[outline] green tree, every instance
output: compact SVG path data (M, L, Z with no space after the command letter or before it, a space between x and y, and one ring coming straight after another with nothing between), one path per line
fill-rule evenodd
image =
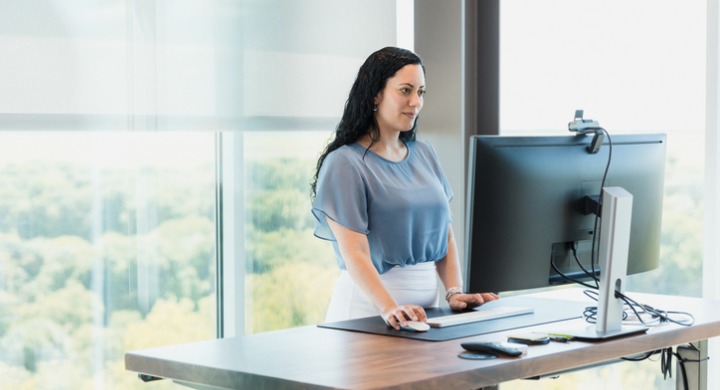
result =
M248 324L247 332L253 333L293 327L323 322L328 302L337 277L337 270L312 264L296 263L278 267L267 273L250 275L246 283L251 286L253 297L252 311L248 317L253 319Z

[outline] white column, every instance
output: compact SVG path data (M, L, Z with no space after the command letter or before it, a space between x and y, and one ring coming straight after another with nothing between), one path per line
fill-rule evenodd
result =
M720 49L719 7L718 0L707 0L707 60L706 83L706 107L705 194L704 198L705 202L703 280L703 297L710 299L720 299L720 260L718 248L718 210L720 210L720 179L718 181L720 141L718 134L718 126L720 122L720 88L718 84L720 77L719 61ZM709 359L708 364L708 389L720 388L720 359ZM720 351L720 342L717 338L709 342L709 355L715 357Z
M217 294L221 295L222 325L222 337L233 337L245 334L245 328L246 318L246 312L252 312L246 305L251 304L252 299L246 299L246 260L244 255L245 239L244 187L243 148L243 135L236 132L226 132L222 135L222 141L220 146L222 170L221 180L222 202L221 215L222 233L222 288Z
M453 228L461 261L464 259L465 236L464 232L465 220L465 154L463 116L463 77L464 69L462 61L463 55L463 2L427 0L416 0L414 6L414 44L417 54L422 58L427 70L427 85L429 91L419 121L418 138L429 141L435 149L455 195L451 205L453 217Z

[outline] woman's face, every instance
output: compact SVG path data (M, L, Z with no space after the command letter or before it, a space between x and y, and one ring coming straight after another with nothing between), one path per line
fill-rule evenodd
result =
M417 117L423 105L423 96L425 92L425 76L421 65L407 65L397 71L395 75L388 79L385 88L376 96L375 101L378 110L375 113L380 130L394 132L406 131L412 129L415 123Z

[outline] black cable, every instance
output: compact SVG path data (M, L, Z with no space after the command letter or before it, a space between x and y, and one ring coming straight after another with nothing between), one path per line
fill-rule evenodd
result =
M672 378L672 358L673 354L672 347L667 347L662 350L661 363L661 371L663 375L663 379L665 380L669 377ZM687 388L687 385L684 387Z
M591 289L599 289L599 280L597 276L596 263L595 255L598 249L596 248L599 244L601 221L599 212L595 213L594 228L594 232L591 247L591 270L587 270L580 260L575 245L571 247L573 253L573 257L576 263L587 277L594 281L594 286L566 274L559 270L553 259L551 257L551 268L560 276L564 279ZM604 133L608 140L608 156L601 182L599 200L599 205L602 205L603 195L602 190L605 186L609 170L612 160L612 152L613 146L612 139L608 132L603 128L600 127L591 129L585 133L594 132L597 136L598 132Z
M587 306L583 312L583 316L586 322L593 324L597 323L597 313L598 309L597 306ZM592 300L597 302L599 299L599 292L596 288L595 290L584 290L583 293ZM627 320L627 313L623 310L621 320Z
M576 263L586 275L590 277L595 283L594 289L599 289L599 281L597 276L595 272L591 272L587 270L580 260L580 259L577 253L577 249L575 245L573 245L571 249L574 259Z
M687 360L682 358L679 354L675 353L676 357L677 357L681 373L683 381L684 390L689 390L689 385L687 376L687 372L685 367L685 363ZM672 349L669 350L672 351Z
M689 390L687 375L687 371L684 363L700 363L709 360L709 357L702 358L698 359L692 359L684 358L677 352L673 352L673 354L676 358L681 372L683 376L683 382L685 390ZM691 347L699 354L700 350L696 346L692 344L687 344Z
M598 289L597 285L595 286L588 284L585 282L578 279L576 279L564 273L558 268L553 259L551 259L551 266L554 271L563 278L574 283L582 285L588 288L594 289ZM596 282L597 284L597 279Z
M595 216L594 227L594 232L591 247L591 270L593 277L597 283L596 270L595 266L596 264L596 260L595 255L598 250L596 247L600 241L602 222L598 211ZM602 208L603 200L603 189L605 185L612 159L613 145L612 139L608 131L603 128L598 128L594 131L600 131L604 133L608 140L608 156L600 187L599 204Z
M674 311L670 311L658 309L646 304L641 304L622 293L618 291L615 291L615 297L623 300L627 306L631 308L641 323L646 324L641 315L639 314L642 313L646 313L657 319L662 323L667 322L683 326L691 326L695 321L694 317L690 312ZM684 320L674 319L672 315L688 317ZM640 309L640 313L637 311L637 309Z
M691 326L695 320L693 315L689 312L673 311L669 311L658 309L646 304L641 304L622 293L616 290L615 297L624 301L626 307L623 311L622 318L624 322L628 317L627 309L632 310L638 320L645 325L651 325L643 318L643 314L649 315L660 323L672 323L683 326ZM596 323L597 306L588 306L583 312L583 316L588 323ZM591 299L597 302L599 292L594 290L584 290L583 293ZM672 318L674 316L688 317L684 320Z
M689 385L687 373L686 363L699 363L710 359L709 357L698 359L690 359L682 357L678 351L673 351L673 347L668 347L661 350L661 371L663 375L663 379L672 378L672 359L674 356L678 364L680 374L682 375L683 389L689 390ZM699 353L699 349L693 344L689 344L695 351Z
M649 351L644 353L626 357L621 357L620 359L627 361L638 362L643 361L648 359L654 355L662 353L662 350L652 350L654 351Z
M688 359L684 358L677 352L673 351L672 347L669 347L662 350L663 355L661 359L661 371L663 375L663 379L672 378L672 356L676 358L683 383L683 389L689 390L689 385L685 363L692 362L698 363L708 359Z
M683 389L689 390L689 384L686 363L699 363L710 359L709 357L698 359L690 359L682 357L678 351L674 351L672 347L667 347L665 348L646 352L646 353L621 358L622 360L636 362L642 361L648 359L654 355L660 354L660 367L663 378L665 380L672 378L673 356L676 360L679 374L682 375ZM688 345L698 352L700 351L694 345L690 344Z

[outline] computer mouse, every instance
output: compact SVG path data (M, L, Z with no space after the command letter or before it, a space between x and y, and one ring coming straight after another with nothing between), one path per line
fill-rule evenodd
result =
M419 321L407 321L406 327L401 325L401 330L416 332L424 332L429 330L430 326L426 323Z

